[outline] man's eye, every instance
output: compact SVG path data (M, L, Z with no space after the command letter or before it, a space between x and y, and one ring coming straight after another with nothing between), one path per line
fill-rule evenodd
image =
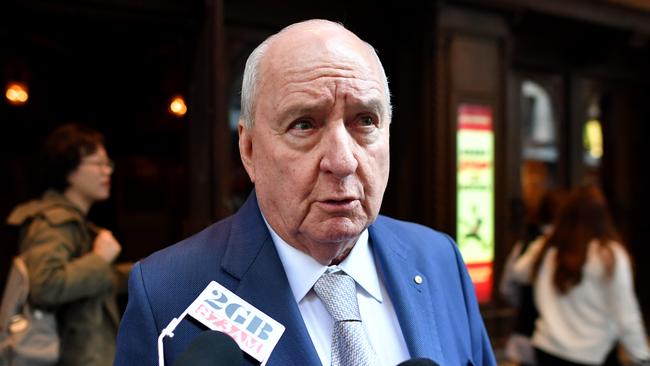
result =
M314 126L312 122L308 120L299 120L295 122L294 122L292 126L292 129L301 130L308 130L313 128Z
M374 125L374 121L372 117L370 116L361 116L359 120L359 124L362 126L370 126Z

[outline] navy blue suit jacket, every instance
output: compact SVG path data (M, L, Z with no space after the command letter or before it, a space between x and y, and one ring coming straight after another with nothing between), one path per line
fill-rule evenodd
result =
M177 244L155 253L134 266L129 279L129 301L119 330L115 365L126 366L157 365L157 337L171 319L180 315L212 280L216 281L285 326L285 331L269 359L268 366L320 365L320 361L305 326L269 232L263 221L254 192L236 214L212 225L199 233ZM455 243L448 236L419 225L379 216L369 228L370 242L384 281L393 303L411 357L427 357L442 365L496 365L492 349L480 315L473 287ZM170 365L187 348L192 339L204 330L199 324L185 318L175 330L173 338L165 338L165 364ZM418 274L423 280L419 285L413 280ZM247 364L256 365L252 358L247 358Z

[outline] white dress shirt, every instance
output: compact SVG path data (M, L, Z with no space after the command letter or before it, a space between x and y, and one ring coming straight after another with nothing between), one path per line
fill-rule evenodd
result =
M369 336L371 344L383 365L394 366L409 358L409 353L391 300L378 272L368 240L368 231L365 229L346 259L337 266L354 279L357 285L357 296L361 318ZM308 255L291 246L276 234L267 222L267 226L270 232L305 324L322 364L329 366L331 362L331 345L334 322L325 306L312 289L313 285L328 268Z

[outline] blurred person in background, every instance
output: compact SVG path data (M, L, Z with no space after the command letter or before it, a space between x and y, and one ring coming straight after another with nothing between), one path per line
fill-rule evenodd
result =
M634 291L631 263L628 253L620 240L609 214L604 196L595 185L576 188L561 207L550 234L533 243L527 251L513 265L513 276L519 282L533 284L535 305L539 313L532 339L538 363L542 365L604 365L608 355L619 341L636 364L650 365L650 354L639 306Z
M67 124L57 128L46 139L43 152L44 172L47 189L41 197L18 206L11 212L7 220L7 224L19 227L19 250L26 263L30 281L29 301L33 306L50 310L56 313L61 344L60 366L112 366L115 350L115 339L120 316L116 300L117 292L125 292L130 264L113 265L122 248L110 231L97 227L87 220L88 211L95 202L106 200L110 194L110 184L114 166L105 149L103 136L97 131L78 124Z
M508 360L522 366L536 365L535 354L531 341L538 313L533 301L533 290L531 284L518 282L513 275L513 267L517 260L526 253L532 243L543 238L543 236L551 232L552 222L555 217L558 207L565 192L558 190L553 190L545 193L537 207L537 213L528 213L520 239L514 245L506 261L500 283L499 290L504 299L511 305L518 309L513 332L506 343L505 354Z

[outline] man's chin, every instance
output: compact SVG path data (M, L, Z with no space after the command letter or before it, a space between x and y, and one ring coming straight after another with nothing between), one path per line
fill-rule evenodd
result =
M314 238L323 243L333 243L331 244L347 243L352 240L356 240L366 227L365 225L346 218L332 218L320 223L318 228L315 232Z

